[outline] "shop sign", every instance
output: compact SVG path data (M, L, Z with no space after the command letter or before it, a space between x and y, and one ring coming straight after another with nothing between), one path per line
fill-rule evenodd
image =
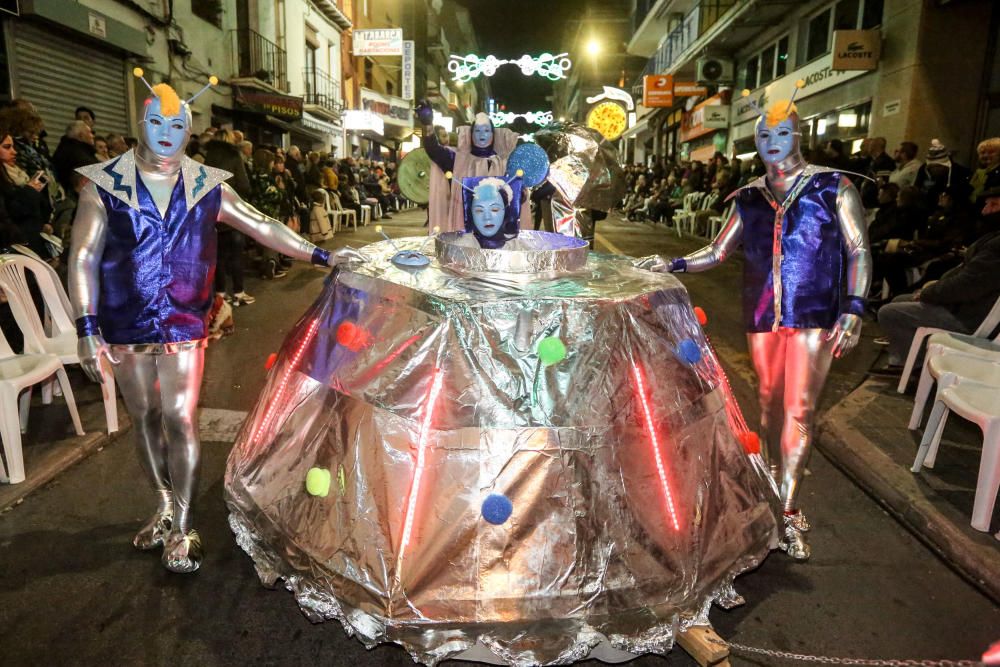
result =
M91 34L103 39L107 39L107 30L106 19L102 16L91 11L88 15L88 29Z
M397 126L412 127L412 106L408 101L398 97L381 94L362 87L360 94L361 109L372 112L380 116L384 122Z
M719 95L715 95L694 107L691 112L683 114L679 136L681 141L686 142L712 132L716 129L728 127L729 105L722 105L722 99ZM711 119L712 125L706 124L706 119Z
M811 63L769 84L765 87L754 90L750 96L762 109L775 100L788 98L793 91L795 82L799 79L805 80L805 87L796 95L796 100L801 100L867 73L862 70L851 70L841 71L833 69L833 51ZM758 115L752 106L742 97L734 106L733 119L734 124L757 119Z
M701 109L702 116L702 124L705 128L718 129L723 129L727 128L729 124L730 105L718 105L706 106Z
M879 30L834 30L833 50L834 55L832 67L836 71L853 70L859 70L868 71L876 69L879 59L881 42Z
M303 98L256 90L236 85L232 85L235 107L240 110L263 114L271 115L282 120L298 120L302 118L303 112Z
M692 97L705 96L708 94L708 90L706 86L700 85L695 82L674 82L673 89L673 93L675 97Z
M392 29L353 30L353 56L403 56L403 31L400 27Z
M415 42L412 40L404 40L403 44L402 71L402 98L406 100L413 100L415 93Z
M882 115L885 117L895 115L899 113L901 109L901 100L897 99L884 103Z
M647 75L643 77L643 105L650 108L657 107L669 107L673 106L673 98L674 94L673 85L673 79L672 75Z
M384 122L378 115L369 111L357 110L347 110L344 114L344 127L346 130L361 131L370 131L380 135L384 135Z

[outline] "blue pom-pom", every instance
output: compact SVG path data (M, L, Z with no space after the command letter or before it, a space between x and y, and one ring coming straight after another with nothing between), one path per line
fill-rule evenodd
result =
M689 338L680 342L677 350L679 358L688 365L692 365L700 361L702 355L701 350L697 343Z
M491 494L482 503L481 513L484 519L491 524L498 525L505 523L511 515L513 510L512 502L505 495L499 494Z

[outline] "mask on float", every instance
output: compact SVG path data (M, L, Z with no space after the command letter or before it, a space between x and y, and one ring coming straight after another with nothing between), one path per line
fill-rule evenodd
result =
M796 89L789 100L780 100L770 105L766 110L762 110L755 101L749 100L750 105L757 111L760 117L755 126L755 143L759 156L766 165L777 165L791 158L795 161L803 161L800 149L800 141L801 135L797 108L794 103L795 93L805 85L804 79L796 82ZM744 90L742 94L745 98L749 96L749 90Z
M482 248L495 249L502 248L507 241L517 237L519 232L520 205L522 185L519 176L507 181L497 177L470 177L462 179L465 214L465 230L474 235Z
M492 146L494 137L494 130L492 122L486 114L480 112L475 117L471 135L473 145L477 148L484 149Z
M185 102L181 100L176 92L170 85L163 83L152 86L144 79L142 68L135 68L132 73L144 82L153 95L145 101L140 142L140 152L147 155L151 154L163 161L178 161L184 154L191 135L192 119L190 104L200 95L218 82L217 77L211 76L207 85Z

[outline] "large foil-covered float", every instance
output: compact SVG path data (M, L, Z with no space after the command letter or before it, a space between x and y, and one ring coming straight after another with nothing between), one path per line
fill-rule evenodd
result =
M393 255L421 248L422 238L367 245L368 264L333 271L320 296L288 336L227 463L226 494L232 528L267 586L283 580L311 621L337 619L368 646L394 641L423 663L463 657L516 665L566 663L592 656L611 661L671 650L676 632L706 622L710 604L735 605L734 577L760 563L776 540L776 493L757 455L747 453L746 427L682 284L673 277L635 269L628 258L588 253L584 241L542 232L521 232L519 250L470 248L457 232L437 236L435 257L424 270L393 265Z

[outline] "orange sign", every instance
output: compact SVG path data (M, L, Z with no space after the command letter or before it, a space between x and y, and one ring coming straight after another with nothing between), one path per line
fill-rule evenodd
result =
M673 75L647 75L643 77L643 106L648 108L661 107L669 107L673 106L673 98L674 94L673 85Z
M693 82L675 82L673 88L673 95L679 97L702 96L706 96L708 91L706 87Z

